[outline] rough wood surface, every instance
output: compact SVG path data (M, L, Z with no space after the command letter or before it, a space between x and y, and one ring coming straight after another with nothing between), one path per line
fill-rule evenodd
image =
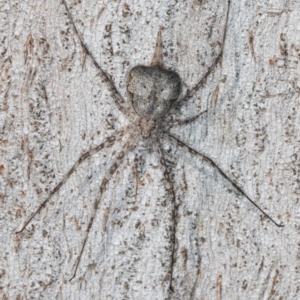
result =
M245 1L232 0L223 58L205 84L181 111L185 117L209 108L208 114L188 126L174 127L172 132L194 148L208 155L261 206L275 219L285 224L284 228L277 228L260 213L212 168L165 139L164 148L168 150L168 161L171 166L178 207L173 287L172 294L167 289L170 256L169 239L165 230L170 224L170 203L158 157L149 145L129 154L108 185L87 243L76 277L70 281L85 230L102 179L121 145L104 150L82 164L47 206L21 235L15 234L83 152L99 144L109 135L131 122L117 110L105 84L101 81L98 71L84 52L72 27L64 6L59 0L31 1L2 1L0 16L0 64L1 68L0 97L0 299L231 299L300 299L300 269L300 208L300 126L300 79L300 26L299 1ZM165 66L179 73L186 89L192 87L201 77L219 53L227 1L69 1L68 5L83 39L103 69L111 75L120 93L126 98L126 76L131 68L139 64L150 65L159 28L163 28Z

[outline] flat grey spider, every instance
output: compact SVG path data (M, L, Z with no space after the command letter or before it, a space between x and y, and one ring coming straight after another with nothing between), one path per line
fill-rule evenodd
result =
M179 149L183 148L193 155L200 158L206 163L217 170L222 177L240 194L247 198L255 207L278 227L284 226L275 221L266 213L235 183L225 173L211 158L195 150L184 142L180 140L169 131L172 124L166 122L166 117L187 103L205 83L207 78L222 59L230 10L230 0L228 0L226 18L220 52L210 67L198 83L184 95L180 97L181 91L181 80L177 72L164 69L161 31L158 32L154 54L150 67L139 65L132 68L127 79L127 91L131 102L125 101L116 88L109 75L102 69L86 46L77 29L65 0L62 0L70 20L84 50L90 57L94 64L100 71L100 75L108 86L118 110L134 121L129 125L108 138L96 147L81 155L77 161L69 171L50 193L38 208L26 221L19 233L25 230L32 220L47 204L52 197L64 184L82 162L102 149L111 147L118 142L127 134L129 135L118 155L105 175L100 186L98 195L94 202L93 212L90 217L80 251L75 264L75 270L71 279L75 277L92 226L103 194L108 183L122 162L127 153L136 147L138 140L143 139L150 141L159 157L160 164L165 181L166 190L172 199L172 225L170 236L173 246L170 253L171 261L169 279L169 287L172 291L173 264L175 253L176 223L177 208L175 202L176 196L165 155L161 142L162 138L167 138L177 145ZM207 111L204 111L183 121L176 122L176 125L188 124L194 121Z

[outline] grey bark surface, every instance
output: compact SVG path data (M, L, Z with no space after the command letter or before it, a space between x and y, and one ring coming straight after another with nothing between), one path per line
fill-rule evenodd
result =
M60 0L34 1L7 1L1 0L0 25L1 80L0 85L0 299L243 299L300 299L300 211L299 207L300 193L300 79L300 2L279 0L263 1L232 1L223 58L209 77L205 85L176 116L187 117L208 109L207 115L188 125L174 127L171 132L192 147L208 155L254 200L276 220L286 225L278 229L241 195L217 172L200 159L177 147L167 139L163 143L171 167L178 208L172 293L168 291L170 255L169 240L165 230L171 223L169 197L157 154L149 145L130 152L107 186L87 243L76 277L70 280L101 180L122 146L117 144L111 148L105 149L83 163L22 234L15 234L81 155L130 122L116 107L97 69L83 50ZM228 1L121 1L66 1L81 35L101 67L110 74L119 91L126 99L126 76L131 68L139 64L148 65L152 58L157 31L163 28L165 66L180 74L185 90L195 85L219 53Z

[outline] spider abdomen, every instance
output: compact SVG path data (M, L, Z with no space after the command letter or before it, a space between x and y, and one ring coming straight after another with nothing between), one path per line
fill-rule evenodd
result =
M181 90L181 80L177 72L166 70L157 65L152 67L142 66L136 66L129 72L127 83L127 90L133 107L138 115L143 118L148 118L157 119L163 116L171 107L174 101L179 97Z

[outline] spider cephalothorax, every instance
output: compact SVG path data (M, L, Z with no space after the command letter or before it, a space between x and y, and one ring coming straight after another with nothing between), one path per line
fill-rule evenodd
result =
M157 125L156 121L151 118L140 118L138 123L140 131L142 136L146 138L147 137L149 137L151 133L152 133L157 129Z

